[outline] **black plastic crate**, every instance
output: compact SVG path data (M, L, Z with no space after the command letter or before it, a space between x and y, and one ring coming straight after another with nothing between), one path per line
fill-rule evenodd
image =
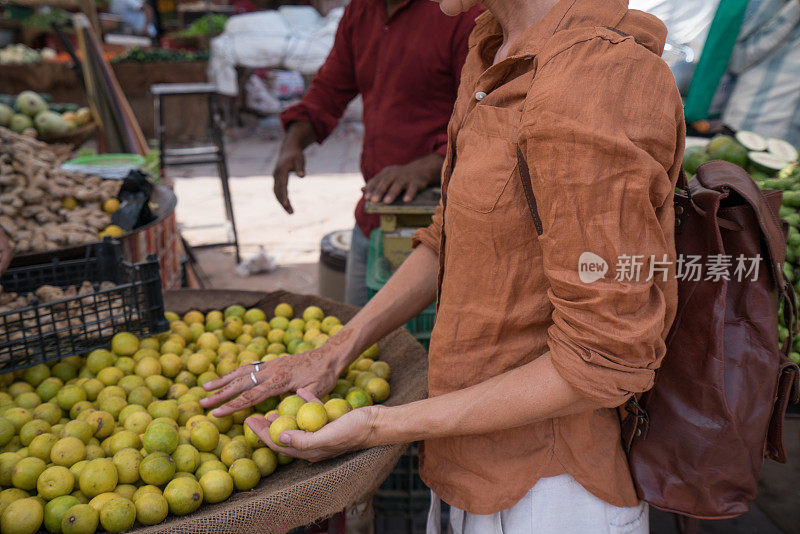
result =
M394 469L380 487L378 492L397 492L410 493L419 492L422 494L429 495L429 490L422 481L419 474L419 460L418 447L417 443L412 443L401 457Z
M159 264L155 255L136 265L122 261L120 243L108 240L88 247L86 257L78 260L54 260L50 263L9 269L0 279L5 293L33 293L46 284L64 289L72 286L78 289L87 281L91 286L84 285L84 293L48 302L33 299L27 307L0 312L0 374L108 346L113 333L126 330L139 336L148 336L168 330L169 325L165 318Z
M413 443L403 455L394 469L373 496L373 507L375 515L375 534L425 534L426 526L431 497L430 490L421 479L419 473L419 457L417 444ZM449 507L442 501L442 519L443 531L446 531L449 515Z

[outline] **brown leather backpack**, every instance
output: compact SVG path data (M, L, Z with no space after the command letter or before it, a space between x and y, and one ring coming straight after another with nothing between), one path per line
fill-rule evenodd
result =
M678 288L679 301L675 320L666 341L667 352L650 391L623 406L622 441L627 450L631 472L640 498L658 508L696 518L729 518L746 512L756 495L759 472L764 458L787 461L783 442L784 414L791 396L797 402L798 367L787 359L792 337L781 349L778 345L778 311L781 304L791 334L797 333L794 291L783 274L786 241L785 226L777 216L783 194L779 191L761 191L744 170L728 162L714 161L702 165L688 185L681 173L681 192L675 194L676 230L676 250L679 257L724 255L732 257L761 258L757 278L723 280L679 280ZM542 233L528 167L522 154L518 152L520 175L537 232Z
M683 193L675 195L677 254L710 256L722 254L732 257L763 258L757 279L679 282L679 302L676 317L666 341L668 350L651 389L636 404L627 406L634 416L628 420L629 465L640 497L658 508L698 518L727 518L745 513L756 496L760 468L764 458L786 462L783 436L785 411L791 397L797 402L798 367L787 358L791 345L791 336L783 348L778 346L778 308L783 304L785 321L792 335L797 332L794 290L783 274L786 244L785 224L778 217L782 192L761 190L744 170L728 162L714 161L702 165Z

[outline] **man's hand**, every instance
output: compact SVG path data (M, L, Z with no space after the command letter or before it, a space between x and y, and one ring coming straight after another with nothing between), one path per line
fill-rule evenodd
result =
M437 183L440 179L442 165L444 160L441 155L433 153L411 162L405 165L391 166L385 168L371 179L362 189L367 200L389 204L393 203L405 190L403 201L407 203L413 200L419 191Z
M340 455L350 451L372 447L371 439L375 420L381 407L371 406L352 410L315 432L307 432L300 430L289 430L282 433L279 439L288 446L284 447L274 444L269 434L269 426L279 416L273 413L267 418L260 416L249 417L245 422L273 451L312 462L320 461ZM296 393L309 402L322 402L307 390L300 389Z
M273 172L274 182L274 194L281 205L290 215L294 211L288 197L288 182L289 174L293 172L300 177L305 177L305 158L303 153L304 149L316 140L316 134L311 123L307 122L294 122L288 128L286 137L281 147L275 168Z
M255 365L245 365L203 386L206 391L220 390L199 401L202 407L207 408L226 402L212 412L218 418L255 405L267 398L300 389L304 389L315 395L325 395L334 388L341 367L351 360L354 354L348 341L353 332L344 330L317 349L299 354L281 357L265 362L258 362L259 371L255 373ZM256 377L257 385L253 380L251 374Z

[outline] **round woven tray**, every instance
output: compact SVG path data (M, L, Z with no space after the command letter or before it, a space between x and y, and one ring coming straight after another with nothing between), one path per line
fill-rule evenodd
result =
M91 122L64 135L42 138L40 139L43 141L54 144L62 144L71 146L74 149L78 148L92 138L97 133L97 127L95 123Z
M138 534L173 533L197 534L208 533L277 533L313 523L343 510L347 505L376 490L391 471L406 448L406 443L351 453L341 457L314 464L299 460L280 468L251 491L234 493L228 501L214 505L204 505L196 513L182 517L171 516L162 524L136 530ZM295 294L281 291L272 293L218 290L181 290L165 292L166 309L180 313L195 309L205 312L235 304L260 308L269 314L279 302L288 302L297 311L311 305L316 305L345 322L355 314L356 308L315 296ZM405 329L399 329L380 341L380 358L390 364L392 393L385 405L400 405L427 397L427 354Z

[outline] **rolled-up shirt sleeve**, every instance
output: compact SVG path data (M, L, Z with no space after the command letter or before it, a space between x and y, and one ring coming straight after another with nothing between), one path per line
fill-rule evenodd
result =
M548 331L548 345L555 370L579 392L604 407L621 406L631 395L648 390L665 352L665 337L673 318L678 294L674 275L673 196L677 172L673 163L683 147L674 102L663 98L663 83L675 84L666 65L631 39L618 45L598 37L565 50L540 68L525 109L534 110L523 117L520 142L531 171L533 190L543 229L540 239L545 273L550 285L548 296L553 306L552 325ZM592 273L602 272L604 264L608 267L604 276L592 282ZM639 80L656 80L660 83L642 84ZM649 276L653 264L655 277Z
M412 245L415 248L421 244L427 247L433 251L438 255L440 251L441 235L443 218L442 220L443 209L441 200L432 218L432 222L428 227L422 228L416 231L413 237Z

